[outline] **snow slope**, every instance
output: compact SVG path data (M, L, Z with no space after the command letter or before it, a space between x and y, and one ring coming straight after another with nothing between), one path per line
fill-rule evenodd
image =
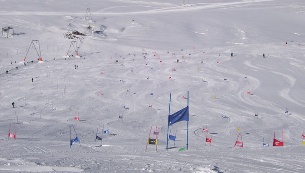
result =
M185 1L163 0L146 1L134 0L75 1L1 0L0 5L0 19L1 27L13 27L15 33L12 38L0 37L0 131L0 172L191 172L195 173L208 172L305 172L304 148L301 137L304 128L305 92L305 83L304 79L305 63L304 2L300 0L193 0ZM187 102L187 91L190 91L189 151L178 151L186 145L186 121L173 124L170 131L178 137L175 144L170 140L170 149L166 150L167 119L170 93L172 94L171 114L185 107ZM160 129L158 153L152 144L145 150L150 129L156 126ZM71 41L76 41L79 48L78 52L81 57L64 57L69 49ZM81 143L69 146L70 128L73 124ZM32 40L39 40L43 63L37 63L38 56L32 44ZM285 147L272 147L274 132L277 138L281 139L283 130ZM244 148L233 147L238 133L242 133ZM212 146L205 145L206 134L201 131L208 126L209 134L213 139ZM69 39L64 36L76 30L85 34L77 39ZM17 139L7 138L9 127L13 133L16 129ZM103 143L95 142L96 129L103 138ZM102 129L108 129L111 135L102 135ZM263 147L263 139L271 147ZM72 128L72 139L76 135ZM76 115L81 121L73 120ZM26 57L26 63L21 61Z

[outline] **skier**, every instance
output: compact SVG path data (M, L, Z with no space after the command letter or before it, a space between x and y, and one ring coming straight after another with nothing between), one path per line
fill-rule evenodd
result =
M15 105L15 104L13 101L12 103L13 109Z

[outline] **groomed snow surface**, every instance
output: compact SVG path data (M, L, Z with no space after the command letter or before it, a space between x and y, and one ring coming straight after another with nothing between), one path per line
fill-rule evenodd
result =
M305 146L302 145L305 116L305 24L304 20L305 6L303 0L147 0L67 0L63 1L43 0L1 0L0 5L0 24L2 28L13 27L14 33L3 33L0 38L0 172L157 172L228 173L305 172ZM170 134L176 135L176 141L169 141L169 149L166 151L167 117L169 113L169 97L171 92L170 114L187 106L187 91L189 91L189 104L190 118L188 131L189 149L185 151L187 130L185 121L178 122L169 128ZM154 145L145 146L152 127L151 139L157 126L159 132L157 151ZM272 147L274 133L279 141L284 140L284 147ZM234 147L238 134L242 135L243 147ZM80 142L69 146L71 128L71 138L79 137ZM103 141L95 141L96 131ZM7 137L9 132L16 135L16 139ZM206 143L206 137L212 137L212 143ZM85 35L74 35L75 31ZM207 128L209 133L203 132L203 128ZM263 143L270 145L263 148ZM43 61L38 63L40 56ZM103 130L109 131L103 135Z

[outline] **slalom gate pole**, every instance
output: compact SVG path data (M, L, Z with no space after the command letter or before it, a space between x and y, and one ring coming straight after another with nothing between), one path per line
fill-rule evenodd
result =
M284 132L282 130L282 141L284 145Z
M207 139L207 133L206 135L205 141L205 145L206 147Z
M157 153L158 140L158 135L157 133L156 135L156 139L155 143L156 147L156 151ZM158 129L156 125L156 132L158 133Z
M9 128L8 139L9 141L10 135L10 129L11 125L10 123Z
M168 149L169 137L169 121L168 123L167 134L167 138L166 149ZM170 115L170 110L171 98L171 94L170 92L169 106L169 111L168 118Z
M71 149L71 125L69 126L70 132L70 138L69 143Z
M98 132L98 126L97 128L95 140L96 143L96 139Z
M104 125L103 123L102 134L104 134Z
M177 131L176 129L175 137L176 137ZM174 148L175 146L175 141L177 140L174 140Z
M238 142L239 136L239 135L238 133L236 141L235 140L234 148L236 146L236 142L237 140Z
M188 134L189 128L188 130L189 126L189 119L187 122L187 142L186 147L187 145L187 149L188 151L188 147L189 143L188 144L189 140L188 142L189 135ZM189 114L189 90L187 93L187 100L188 112Z
M152 128L151 126L151 128L148 136L148 140L146 145L146 149L147 151L147 147L149 144L150 136Z

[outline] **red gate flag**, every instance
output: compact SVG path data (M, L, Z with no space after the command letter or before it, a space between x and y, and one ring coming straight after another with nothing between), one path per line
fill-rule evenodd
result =
M8 133L8 137L16 139L16 134L10 133Z
M276 139L275 135L275 131L274 133L273 146L284 146L284 136L282 131L282 141L281 141L277 139Z
M302 145L305 145L305 136L303 132L301 136L302 140Z
M234 147L236 146L240 147L244 147L243 146L242 136L241 133L239 133L236 140ZM240 140L239 142L239 138L240 136Z
M212 138L210 138L206 137L206 142L208 143L212 143Z
M203 132L207 132L208 134L208 128L206 127L207 128L203 128L202 131Z
M16 138L16 133L15 124L14 127L14 133L11 133L11 125L10 123L8 134L8 139L11 138L17 139Z
M273 144L273 146L284 146L284 142L280 141L276 139L274 139Z
M234 148L236 146L243 147L243 142L241 141L236 141L235 144Z

